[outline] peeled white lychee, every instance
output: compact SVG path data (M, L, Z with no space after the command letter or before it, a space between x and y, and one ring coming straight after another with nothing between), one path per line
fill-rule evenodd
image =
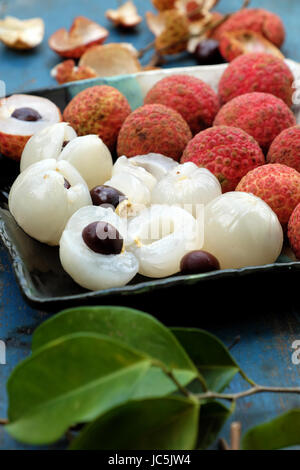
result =
M86 182L89 188L90 189L102 184L111 177L113 164L111 153L108 148L100 138L96 135L88 135L84 136L78 137L65 146L58 160L67 160L77 169Z
M203 249L214 255L219 261L222 269L235 269L250 266L259 266L275 262L281 252L283 243L283 231L276 215L268 205L262 200L254 195L242 192L228 192L210 202L205 208L204 217L205 217L204 232L204 245Z
M139 178L133 174L129 172L121 172L113 175L110 180L106 181L104 184L112 187L122 192L128 199L129 204L140 205L146 206L150 204L151 200L151 192L145 183Z
M58 162L54 159L43 160L30 166L17 177L10 191L9 198L9 209L18 224L27 234L40 241L52 245L58 245L62 233L67 222L73 213L83 206L91 205L92 202L88 188L85 182L79 173L71 164L66 161L62 161Z
M200 168L192 162L187 162L174 168L161 179L154 188L152 192L152 203L161 204L169 204L167 205L177 204L183 207L190 212L196 217L207 203L214 199L222 194L221 186L217 178L208 170L204 168Z
M183 256L190 251L202 248L203 241L201 235L203 228L197 220L188 212L181 208L176 206L158 205L153 205L149 208L146 208L136 217L131 220L128 227L129 235L134 241L129 248L136 256L140 264L139 272L147 277L160 278L172 275L178 272L180 268L180 262Z
M14 49L24 50L31 49L37 46L42 42L44 35L44 31L45 29L43 20L40 18L34 18L26 20L21 20L17 18L11 16L7 16L2 20L0 20L0 39L5 45Z
M31 95L14 95L0 100L0 152L7 156L16 160L20 159L25 145L31 136L52 124L62 121L62 117L59 108L48 99Z
M154 176L158 181L164 177L168 173L173 169L178 166L178 162L173 159L160 154L151 153L146 155L141 155L130 158L131 163L138 166L142 167Z
M65 270L79 285L90 290L99 290L124 286L135 276L139 269L138 261L133 253L126 251L126 246L128 242L126 222L122 219L110 208L91 206L82 208L71 217L64 231L60 241L60 257L62 265ZM83 238L82 233L86 226L92 223L104 221L108 223L116 229L124 239L123 251L119 254L105 254L97 253L87 246Z
M35 134L28 140L25 146L21 157L20 166L21 172L34 163L46 159L57 159L61 153L64 145L78 136L75 131L68 123L62 122L48 126Z
M129 173L135 176L141 180L147 187L151 192L157 182L156 178L149 172L141 166L137 165L129 159L124 156L118 158L113 167L112 176L122 173ZM124 174L124 179L126 176Z

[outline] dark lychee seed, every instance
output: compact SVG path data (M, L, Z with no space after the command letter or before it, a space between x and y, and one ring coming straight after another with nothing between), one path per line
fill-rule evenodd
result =
M67 189L71 188L71 184L69 182L65 177L64 180L64 187Z
M180 265L180 269L183 274L195 274L204 273L212 271L219 270L220 269L220 265L217 259L211 254L202 250L195 250L197 251L192 251L186 254L182 259Z
M210 65L224 63L224 59L221 54L219 48L219 42L215 40L211 39L207 39L200 42L197 46L194 54L197 61L200 65Z
M93 205L98 206L102 205L111 207L116 208L121 202L127 198L123 193L112 187L105 185L100 185L102 186L97 186L90 191L91 196Z
M24 108L19 108L14 111L11 116L19 120L26 121L33 121L31 122L37 121L42 119L41 115L35 110L31 108L27 107L22 107Z
M107 255L116 255L121 253L123 246L123 239L118 230L109 223L100 221L101 222L94 222L88 225L83 229L82 233L82 237L86 245L93 251L100 254Z

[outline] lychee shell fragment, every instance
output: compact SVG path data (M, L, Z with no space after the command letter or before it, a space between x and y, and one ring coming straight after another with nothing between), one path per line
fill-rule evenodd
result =
M261 8L245 8L235 13L214 31L214 37L219 40L224 33L241 30L248 30L263 35L268 40L278 47L282 46L285 36L285 31L283 23L280 17L272 12Z
M63 57L76 59L81 57L84 52L93 45L102 44L108 35L108 31L103 27L83 16L79 16L74 20L69 32L64 28L57 30L49 39L49 46L58 54Z

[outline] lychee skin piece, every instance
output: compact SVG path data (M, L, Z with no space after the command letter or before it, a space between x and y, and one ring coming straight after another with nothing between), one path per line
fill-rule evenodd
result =
M152 2L154 6L157 10L162 11L172 9L174 8L176 1L177 0L152 0Z
M113 152L117 141L118 134L123 123L131 111L130 105L124 95L114 88L109 86L104 85L102 86L93 86L82 91L74 97L65 109L63 115L64 120L70 123L79 136L91 134L97 134L109 148Z
M235 191L241 191L251 193L263 199L272 209L277 215L280 222L285 230L292 213L295 208L300 202L300 173L293 169L285 165L277 164L268 164L251 171L241 180Z
M300 261L300 204L298 204L294 210L290 218L288 225L288 236L292 250L293 250L298 260L299 259Z
M201 167L205 167L215 175L219 180L221 184L223 192L233 191L243 176L256 167L265 163L264 155L256 141L244 131L234 127L220 126L211 128L199 133L190 141L185 150L181 159L181 163L191 161Z
M241 30L248 30L262 35L279 48L283 44L285 37L285 29L283 24L281 18L277 15L264 9L256 9L243 9L235 13L218 28L214 31L214 37L219 40L220 40L223 34L227 32L231 32Z
M277 58L271 54L265 53L249 53L240 56L230 63L223 74L219 83L219 96L222 103L226 103L236 97L246 93L257 92L269 93L282 99L288 106L292 106L292 96L294 91L293 87L294 77L290 69L283 60Z
M119 156L123 155L130 157L151 153L160 153L177 161L179 160L186 146L193 136L188 125L181 115L172 109L160 104L151 104L142 106L129 115L122 127L118 139L117 152Z
M270 163L278 163L286 165L293 168L299 172L300 172L300 125L298 125L284 130L283 132L276 137L271 146L267 155L267 161Z
M165 25L165 28L160 35L156 37L155 44L155 48L163 55L170 55L177 54L186 50L187 44L189 37L189 23L187 17L178 11L174 9L172 10L166 10L159 14L164 18Z
M275 138L285 129L296 125L296 119L293 113L281 99L267 93L249 93L236 97L223 106L217 115L214 122L214 126L224 125L237 127L242 129L254 138L266 153Z
M200 79L186 75L172 75L161 80L147 93L145 100L145 104L152 104L156 103L168 106L178 112L187 122L193 134L196 134L202 130L212 126L215 117L220 107L218 97L212 88Z
M87 66L82 65L76 66L75 61L71 59L69 59L57 65L52 71L52 75L56 80L59 84L91 78L97 77L97 73L91 68Z

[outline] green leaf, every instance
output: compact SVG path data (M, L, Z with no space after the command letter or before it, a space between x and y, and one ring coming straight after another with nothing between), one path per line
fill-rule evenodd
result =
M225 423L230 416L233 411L225 407L222 403L215 401L211 401L201 406L200 417L200 421L198 437L197 442L197 449L205 449L214 443L219 433L223 427Z
M261 424L249 430L244 436L242 440L242 448L245 450L270 450L281 449L300 444L300 409L294 409L266 423Z
M189 450L194 449L196 443L199 413L199 404L189 399L178 397L164 397L131 402L113 409L85 427L79 436L71 443L71 449L94 450L98 449L113 450Z
M240 370L239 366L221 341L213 335L204 330L191 328L172 328L171 330L177 338L195 364L207 383L208 389L215 391L220 392L226 388L233 378Z
M159 397L171 394L179 390L174 383L163 371L163 370L157 367L151 367L141 379L137 384L132 399L139 399L151 397ZM173 370L173 373L176 378L183 386L187 386L195 377L195 373L187 370Z
M196 367L178 341L171 332L152 316L136 310L124 307L117 307L103 306L101 307L83 307L66 310L44 322L35 332L33 336L33 350L35 351L49 342L65 335L77 332L94 332L114 338L148 356L154 361L161 362L166 368L171 369L182 385L186 385L194 379L197 374ZM138 384L134 398L140 398L166 395L176 390L176 385L157 367L148 371Z
M101 307L82 307L66 310L44 322L41 326L37 328L33 336L33 351L53 340L63 336L78 332L87 332L98 333L115 339L166 365L170 369L179 369L195 371L195 366L171 331L150 315L136 310L124 307L114 307L105 306Z
M85 333L69 335L52 342L37 351L30 357L17 366L8 380L7 388L9 397L9 418L10 424L6 428L11 435L22 442L36 444L44 444L53 442L62 436L70 426L80 422L90 421L100 414L115 406L125 402L131 398L135 385L150 367L152 363L148 358L136 351L125 346L112 338L105 337L98 334Z

